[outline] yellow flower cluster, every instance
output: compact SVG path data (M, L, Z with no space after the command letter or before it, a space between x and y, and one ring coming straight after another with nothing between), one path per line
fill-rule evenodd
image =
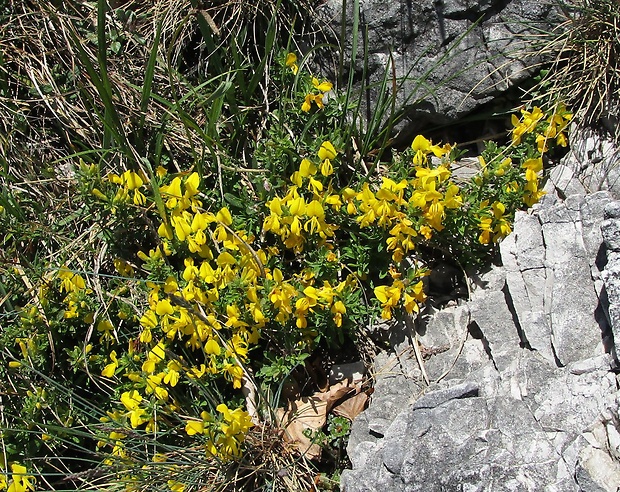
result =
M520 144L527 134L535 135L534 141L538 152L541 156L528 158L522 164L525 174L526 183L524 188L523 201L526 205L531 206L539 201L544 194L539 188L539 177L543 167L542 155L549 150L549 142L553 140L556 145L567 147L567 141L565 130L573 116L563 104L558 104L548 117L539 107L534 107L531 112L524 109L521 110L522 118L512 115L512 123L514 127L512 131L512 141L514 145Z
M482 156L478 157L483 171L473 181L480 189L489 186L490 182L485 182L491 175L496 178L510 176L511 181L505 180L502 200L483 200L479 206L480 212L478 217L480 234L477 240L482 244L496 243L511 233L512 212L507 213L506 200L510 201L509 195L519 192L519 198L526 206L531 206L538 202L545 193L540 187L540 179L543 168L543 154L549 151L549 144L553 143L563 147L567 145L565 130L572 117L563 104L558 104L549 116L537 106L530 111L521 108L521 117L512 116L512 146L521 145L525 150L520 172L516 173L512 158L506 157L500 160L495 157L488 165Z
M326 80L321 81L316 77L312 76L308 85L311 83L311 90L307 93L301 106L301 111L308 113L312 108L313 104L317 106L318 110L324 108L324 98L325 94L331 91L333 87L332 83ZM290 69L293 75L297 75L299 70L297 63L297 55L291 52L286 55L284 63L287 68Z
M381 304L382 308L381 318L388 320L392 318L392 310L398 308L402 304L406 312L410 314L419 312L419 307L426 299L423 283L421 280L414 284L407 285L401 280L395 279L391 286L379 286L374 289L375 296Z
M333 86L331 82L325 81L320 82L316 77L312 77L312 84L314 88L314 91L309 93L305 96L304 102L302 103L301 110L305 112L309 112L312 107L312 102L320 109L324 108L324 103L323 99L326 93L332 90Z
M539 176L543 168L543 161L541 156L537 158L532 158L525 161L522 165L522 167L525 171L526 184L524 190L523 201L527 206L531 206L538 202L545 193L539 186Z
M118 409L107 418L153 433L160 424L154 415L179 409L175 393L198 382L225 380L235 389L243 389L249 380L250 351L266 333L282 333L293 337L296 348L310 349L325 320L339 329L347 313L347 297L356 287L357 278L352 274L335 282L322 277L306 264L287 275L280 248L290 251L303 262L308 253L325 255L323 261L338 265L338 244L352 227L379 230L392 257L391 284L375 286L374 291L383 318L390 319L397 308L413 315L426 300L422 278L428 271L404 261L420 242L428 242L445 228L465 202L460 189L451 179L451 145L437 145L420 135L412 142L412 167L400 181L383 176L379 183L365 182L358 188L335 188L335 169L339 153L330 141L324 141L314 156L302 157L285 191L271 195L263 210L261 244L247 231L237 227L239 222L226 207L211 211L205 208L201 178L196 172L171 178L160 174L165 184L158 188L163 205L158 230L161 244L149 252L139 254L147 269L155 265L176 265L176 271L158 282L148 282L148 305L140 319L141 332L129 344L130 363L112 349L101 373L106 378L126 378ZM244 436L252 425L249 414L241 409L230 409L220 401L217 417L204 410L198 419L185 420L185 432L191 436L202 436L208 454L225 459L239 455ZM479 243L497 242L511 232L510 212L501 200L488 200L475 204L479 213ZM538 182L543 160L531 159L523 162L526 204L539 199ZM533 132L543 118L536 110L525 114L514 134ZM141 188L139 176L125 173L115 181L123 193ZM510 157L494 164L493 175L498 178L514 171ZM114 329L108 322L97 325L104 341L112 341ZM68 292L80 285L80 278L62 274ZM119 457L123 455L122 436L109 436ZM559 120L547 120L556 125L556 137L562 130ZM321 93L328 88L316 80L314 86ZM286 64L294 71L296 59L290 58ZM128 269L118 262L117 269Z
M80 275L71 271L65 265L58 270L57 277L61 280L60 292L65 293L64 302L66 306L63 316L66 319L76 318L81 317L85 323L90 323L93 319L93 313L89 309L86 301L85 296L92 293L92 289L86 288L85 279Z
M143 361L138 371L125 369L116 351L112 351L101 375L112 378L119 374L133 382L134 389L121 394L122 410L109 416L118 422L127 422L133 429L146 424L145 431L155 431L157 423L152 410L154 404L173 411L177 404L172 396L176 387L198 379L223 377L236 389L243 388L249 348L258 342L262 328L268 323L287 324L292 318L297 329L306 330L306 340L312 340L316 333L309 327L308 317L317 310L328 312L336 326L341 326L346 307L340 296L351 282L346 280L334 285L326 281L319 285L308 271L286 280L280 269L266 266L278 252L276 248L262 250L253 246L254 238L245 231L233 228L233 218L226 207L214 213L203 210L199 194L200 180L197 172L183 178L178 176L159 190L167 211L158 229L163 246L139 256L146 262L163 262L166 256L182 259L183 265L177 276L169 276L164 283L147 282L149 306L140 318L141 332L137 340L130 341L130 346L147 346L149 350L134 354L134 360ZM287 196L270 204L271 222L265 221L271 231L280 235L287 247L302 249L307 237L315 237L322 241L333 235L334 227L326 222L324 208L333 202L325 193L306 200L311 188L322 193L323 185L309 182L320 168L323 179L334 172L331 162L337 155L331 143L325 142L318 154L321 161L315 169L307 163L292 179L300 184L291 186ZM216 408L222 413L222 423L217 426L203 424L209 429L208 452L223 458L236 455L250 422L247 413L220 405ZM194 354L191 361L177 355L180 346ZM236 302L224 302L233 286L237 289ZM187 432L196 435L198 423L189 422ZM122 441L115 442L116 453L122 453ZM205 417L202 422L213 422Z
M512 141L514 145L520 144L522 139L525 134L533 132L538 124L545 116L544 112L538 107L534 107L532 111L527 111L525 108L521 109L521 118L520 118L513 114L510 118L514 128L512 132Z
M299 170L290 177L293 186L289 187L287 194L281 198L277 196L266 203L270 213L264 220L263 226L264 232L271 232L279 236L286 248L301 252L308 235L320 238L319 243L333 236L337 226L326 222L325 205L337 207L341 206L340 197L333 193L331 186L325 187L321 179L316 178L318 171L324 178L334 173L332 163L337 154L331 142L325 141L317 154L321 162L318 167L308 159L302 159ZM313 195L307 199L299 192L304 189L304 185Z
M448 156L451 149L449 145L439 147L419 134L414 140L412 148L415 152L413 160L416 178L411 180L404 179L397 183L389 178L384 177L380 188L374 193L366 182L358 193L349 188L342 191L343 200L348 203L347 211L351 214L360 213L356 220L362 228L376 225L384 229L388 229L390 237L386 240L388 249L393 252L392 259L399 264L408 253L414 249L417 235L427 240L431 239L434 230L439 232L444 228L443 223L447 210L460 208L463 200L459 194L459 187L449 180L451 175ZM430 154L441 160L436 166L431 159Z
M369 183L364 183L359 191L347 187L339 191L333 189L331 183L326 184L324 179L333 173L333 161L338 155L330 141L323 142L318 153L319 164L303 158L298 171L290 178L293 184L284 198L276 197L267 203L270 213L264 221L263 230L279 235L285 247L301 253L306 242L310 236L317 236L319 246L335 235L337 227L325 220L324 206L330 205L336 213L344 206L348 216L354 216L357 224L362 228L377 227L387 232L386 244L394 262L399 265L406 255L413 251L418 240L430 240L434 231L442 231L447 210L460 208L463 202L459 192L459 187L450 181L449 159L450 145L438 146L422 136L417 136L412 145L414 152L415 179L395 181L387 177L382 178L381 186L374 190ZM410 313L418 311L425 298L422 281L404 283L398 279L390 286L380 286L375 289L375 294L383 309L382 316L389 319L394 308L401 305ZM306 327L304 310L315 307L320 296L315 293L313 288L307 288L303 291L306 297L297 299L295 314L298 328ZM331 308L339 327L345 310L345 305L336 303ZM300 194L301 190L312 193L312 200L308 203ZM416 273L417 278L424 275ZM440 160L439 165L433 158Z
M490 207L491 212L491 216L484 216L480 218L479 228L481 233L478 239L481 244L489 244L492 242L498 242L512 232L510 222L504 215L506 208L504 204L496 200ZM484 201L481 205L481 209L488 209L488 202Z
M206 442L205 446L208 454L212 456L218 456L225 459L240 456L241 452L240 445L243 441L245 436L250 429L254 425L247 413L240 409L230 410L226 404L222 403L215 408L220 414L220 418L216 420L212 415L205 411L201 412L201 420L191 420L187 422L185 430L188 435L194 435L198 434L206 436Z
M556 144L563 147L567 147L567 140L565 130L573 116L562 103L558 105L545 120L546 114L538 107L534 107L531 112L521 108L521 119L512 114L512 123L514 127L512 131L512 141L514 145L520 144L525 134L531 133L535 133L535 140L538 150L542 154L548 150L548 140L555 139Z
M128 201L130 192L133 192L133 203L140 206L146 204L146 197L140 190L146 179L142 176L134 171L128 170L121 175L111 174L108 179L113 183L120 185L119 189L113 200L116 203L120 203Z

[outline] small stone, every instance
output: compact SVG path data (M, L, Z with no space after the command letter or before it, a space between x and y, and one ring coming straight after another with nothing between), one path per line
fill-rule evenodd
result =
M604 212L604 215L605 219L620 219L620 201L613 201L606 205Z

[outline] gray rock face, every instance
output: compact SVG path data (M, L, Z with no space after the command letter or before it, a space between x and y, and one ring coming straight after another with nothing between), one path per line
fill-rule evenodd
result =
M360 0L360 41L367 29L368 72L367 77L371 84L381 81L392 59L395 76L401 84L398 91L399 103L405 110L410 121L410 131L415 132L428 123L446 123L468 113L531 75L530 67L541 61L533 55L529 58L523 54L532 51L531 38L540 32L560 23L560 19L551 2L534 2L530 0L488 0L481 2L466 0L426 0L414 2L386 2L382 0ZM342 31L343 5L346 5L345 20L346 40L353 40L353 1L329 0L317 10L317 14L338 34ZM359 60L355 69L357 73L362 74L363 62ZM345 57L350 55L352 46L344 47ZM357 53L364 53L364 47L361 43ZM371 101L371 107L375 107L377 101ZM390 66L389 73L391 79L393 70Z
M586 194L569 167L553 172L547 186L548 196L532 212L517 214L512 234L501 245L503 264L477 278L471 300L430 313L418 321L416 332L394 341L394 352L381 354L374 365L377 383L370 408L354 422L348 448L354 469L343 472L341 482L343 492L382 491L529 491L566 492L617 491L620 487L620 394L616 373L620 334L620 206L607 191ZM409 340L419 344L430 386L426 386Z
M607 311L612 332L613 340L613 352L617 362L620 355L620 202L616 201L607 204L605 211L605 219L601 226L602 234L606 248L607 262L602 274L608 306Z
M590 129L571 128L573 136L570 152L563 160L563 164L573 172L576 181L590 193L603 190L610 191L614 199L620 199L620 156L617 145L612 138L605 137Z
M600 229L603 208L612 200L608 192L599 192L591 195L571 195L563 201L539 209L537 214L518 213L515 219L515 233L506 239L501 248L502 257L507 277L507 290L525 342L551 362L555 360L562 366L600 353L600 346L607 323L600 310L602 285L597 260L602 239Z

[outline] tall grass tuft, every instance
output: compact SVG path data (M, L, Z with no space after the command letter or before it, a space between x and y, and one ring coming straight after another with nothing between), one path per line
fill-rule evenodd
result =
M544 69L540 80L532 92L546 102L551 103L561 100L573 109L576 120L580 125L602 127L611 132L617 141L620 136L620 128L618 124L620 115L620 4L615 0L574 0L558 4L566 19L552 31L541 35L539 55L551 60L550 66Z

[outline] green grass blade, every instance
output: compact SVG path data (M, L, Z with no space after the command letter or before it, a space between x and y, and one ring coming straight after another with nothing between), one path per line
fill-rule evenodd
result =
M82 42L73 28L68 33L79 60L83 66L96 89L98 94L102 101L105 113L100 117L104 125L105 130L110 132L113 138L130 159L133 157L129 143L124 132L122 124L114 103L112 89L106 73L99 67L96 69L82 45ZM110 147L112 143L108 143L104 148ZM91 107L95 107L94 103Z
M155 69L157 62L157 56L162 29L163 18L162 20L161 18L157 25L155 37L146 68L140 105L141 116L140 117L139 128L142 133L144 132L144 125L150 99L151 99L151 92Z
M348 107L350 98L353 92L353 85L355 70L355 64L357 60L357 56L359 40L359 33L360 13L359 0L353 0L352 13L353 17L352 38L351 43L352 43L350 63L348 69L348 78L345 95L345 101L344 106ZM346 3L343 3L342 17L341 21L342 25L346 26L346 8ZM340 73L345 73L344 58L342 55L339 70ZM340 123L340 127L345 127L347 115L343 113ZM344 50L345 42L345 36L343 36L340 41L341 45L341 50ZM367 68L367 59L365 56L364 65L365 72ZM345 28L344 34L346 33L346 27Z

